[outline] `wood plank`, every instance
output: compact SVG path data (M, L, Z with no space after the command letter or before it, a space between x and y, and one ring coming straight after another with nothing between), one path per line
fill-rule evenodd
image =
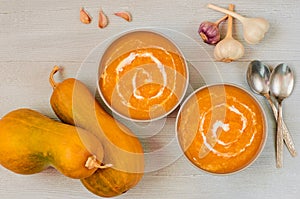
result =
M263 17L269 20L271 27L263 41L257 45L247 45L243 38L242 24L235 19L234 24L234 37L240 40L245 46L245 55L241 60L228 64L214 61L213 53L214 47L204 44L197 33L198 25L205 20L214 21L224 15L206 8L208 1L201 0L165 1L154 0L150 1L79 1L38 0L18 1L1 0L0 5L0 118L11 110L23 107L35 109L52 118L57 119L50 106L49 100L52 90L48 82L49 73L55 64L64 66L63 74L56 75L57 82L69 77L77 77L86 83L90 89L96 93L95 78L97 74L97 64L104 43L121 32L136 28L155 27L156 30L163 32L179 46L189 63L190 73L190 82L189 93L203 85L224 82L234 83L249 90L245 77L248 63L254 59L259 59L273 67L282 62L286 62L295 70L296 82L294 93L284 103L284 119L292 134L298 150L300 150L299 117L300 93L299 78L300 52L300 27L298 23L300 19L300 5L298 0L276 1L250 1L236 2L236 11L248 17ZM222 177L208 174L197 169L185 158L176 142L175 123L178 109L167 118L161 129L159 123L144 129L131 123L127 123L141 139L146 152L147 171L141 182L135 187L118 198L239 198L295 198L299 196L300 174L299 167L300 157L292 158L284 148L284 169L275 169L275 155L274 142L276 125L266 101L261 97L256 95L267 113L269 126L267 143L261 155L250 167L239 173ZM19 198L99 198L86 190L79 181L66 178L53 169L48 169L39 174L28 176L17 175L0 166L0 198L10 199ZM97 15L101 7L108 16L110 23L106 29L97 28ZM80 24L79 19L79 9L83 5L94 19L90 25ZM133 21L129 23L120 18L114 17L113 12L127 10L133 14ZM232 2L217 0L212 3L225 7ZM226 29L226 24L222 24L223 36ZM167 151L158 151L169 144Z

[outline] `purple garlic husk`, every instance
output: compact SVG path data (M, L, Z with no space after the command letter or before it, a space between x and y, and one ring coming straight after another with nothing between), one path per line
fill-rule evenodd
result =
M202 22L199 27L198 32L202 39L205 43L213 45L217 44L220 40L220 32L217 24L212 22L206 21L204 22Z

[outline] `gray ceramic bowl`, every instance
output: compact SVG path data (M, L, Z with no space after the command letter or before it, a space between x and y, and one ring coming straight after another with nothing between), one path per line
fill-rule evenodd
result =
M98 72L98 90L102 99L107 107L115 114L127 120L138 122L148 122L158 120L165 117L177 108L183 99L187 89L189 81L189 76L187 64L182 53L175 43L161 33L150 30L132 30L121 35L111 43L105 51L100 62ZM151 90L142 90L144 96L141 96L139 88L148 86L152 83L164 86L169 89L174 91L177 101L166 109L163 108L158 104L151 106L149 117L144 116L143 113L139 114L138 109L132 106L143 106L141 99L145 99L145 95L152 96L147 99L151 104L155 98L160 99L165 91L164 89L160 89L159 92L152 95ZM175 70L165 66L164 62L165 58L170 55L174 55L175 59L181 60L181 67L185 75L180 74ZM160 52L148 52L144 49L154 49ZM159 53L163 53L163 56L159 57ZM141 60L146 60L146 64ZM177 66L180 64L173 64Z
M193 165L202 170L214 174L229 174L238 172L246 168L254 162L260 155L264 147L267 137L267 122L265 113L261 105L251 93L239 86L231 84L216 84L202 87L193 92L183 103L178 113L176 121L176 130L178 142L185 156Z

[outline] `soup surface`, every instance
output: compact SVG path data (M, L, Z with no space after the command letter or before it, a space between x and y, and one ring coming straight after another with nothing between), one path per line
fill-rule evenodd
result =
M102 94L108 104L114 109L121 114L134 119L143 120L152 119L163 115L173 109L184 94L186 86L187 76L186 66L184 60L179 53L165 50L164 48L156 47L147 47L128 51L115 58L105 65L104 69L100 77L99 84Z
M264 144L266 135L266 127L264 115L257 101L249 94L240 88L230 85L220 85L222 84L202 88L199 90L184 104L178 117L177 126L178 139L182 149L187 157L193 164L202 169L209 172L221 174L230 173L240 170L250 164L257 156L261 150Z

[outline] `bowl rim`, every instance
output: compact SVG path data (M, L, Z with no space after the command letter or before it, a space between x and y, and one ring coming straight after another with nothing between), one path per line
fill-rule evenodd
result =
M249 91L240 85L233 83L224 82L222 83L214 83L205 85L198 88L193 91L184 101L177 114L175 124L175 131L177 142L181 151L182 151L183 155L188 162L194 167L199 170L205 173L218 176L225 176L235 174L245 170L246 169L252 165L259 157L263 151L265 147L268 136L268 128L269 130L266 113L260 101ZM264 136L258 151L254 158L242 167L239 169L235 170L231 172L223 173L217 173L205 170L206 169L201 168L196 165L186 156L185 152L182 147L179 140L178 125L179 116L186 104L190 99L193 96L198 92L206 88L208 88L214 86L221 86L219 85L227 86L231 86L237 88L246 93L256 102L261 112L263 120L264 126Z
M106 46L104 51L100 58L99 63L97 74L97 89L101 99L104 103L107 108L111 111L114 116L114 114L117 116L128 121L140 123L144 123L157 121L162 119L166 117L172 113L183 101L186 95L188 87L189 87L189 72L188 63L184 55L184 54L175 41L160 31L150 27L145 27L143 28L137 28L131 29L115 35L113 37L107 46ZM147 119L135 119L120 113L108 103L104 97L101 89L99 83L99 78L101 74L100 65L103 56L107 51L116 41L129 34L135 33L137 32L144 32L153 33L165 39L171 43L176 49L181 57L182 57L186 74L185 80L185 85L182 94L179 99L177 103L168 111L161 115L153 118Z

